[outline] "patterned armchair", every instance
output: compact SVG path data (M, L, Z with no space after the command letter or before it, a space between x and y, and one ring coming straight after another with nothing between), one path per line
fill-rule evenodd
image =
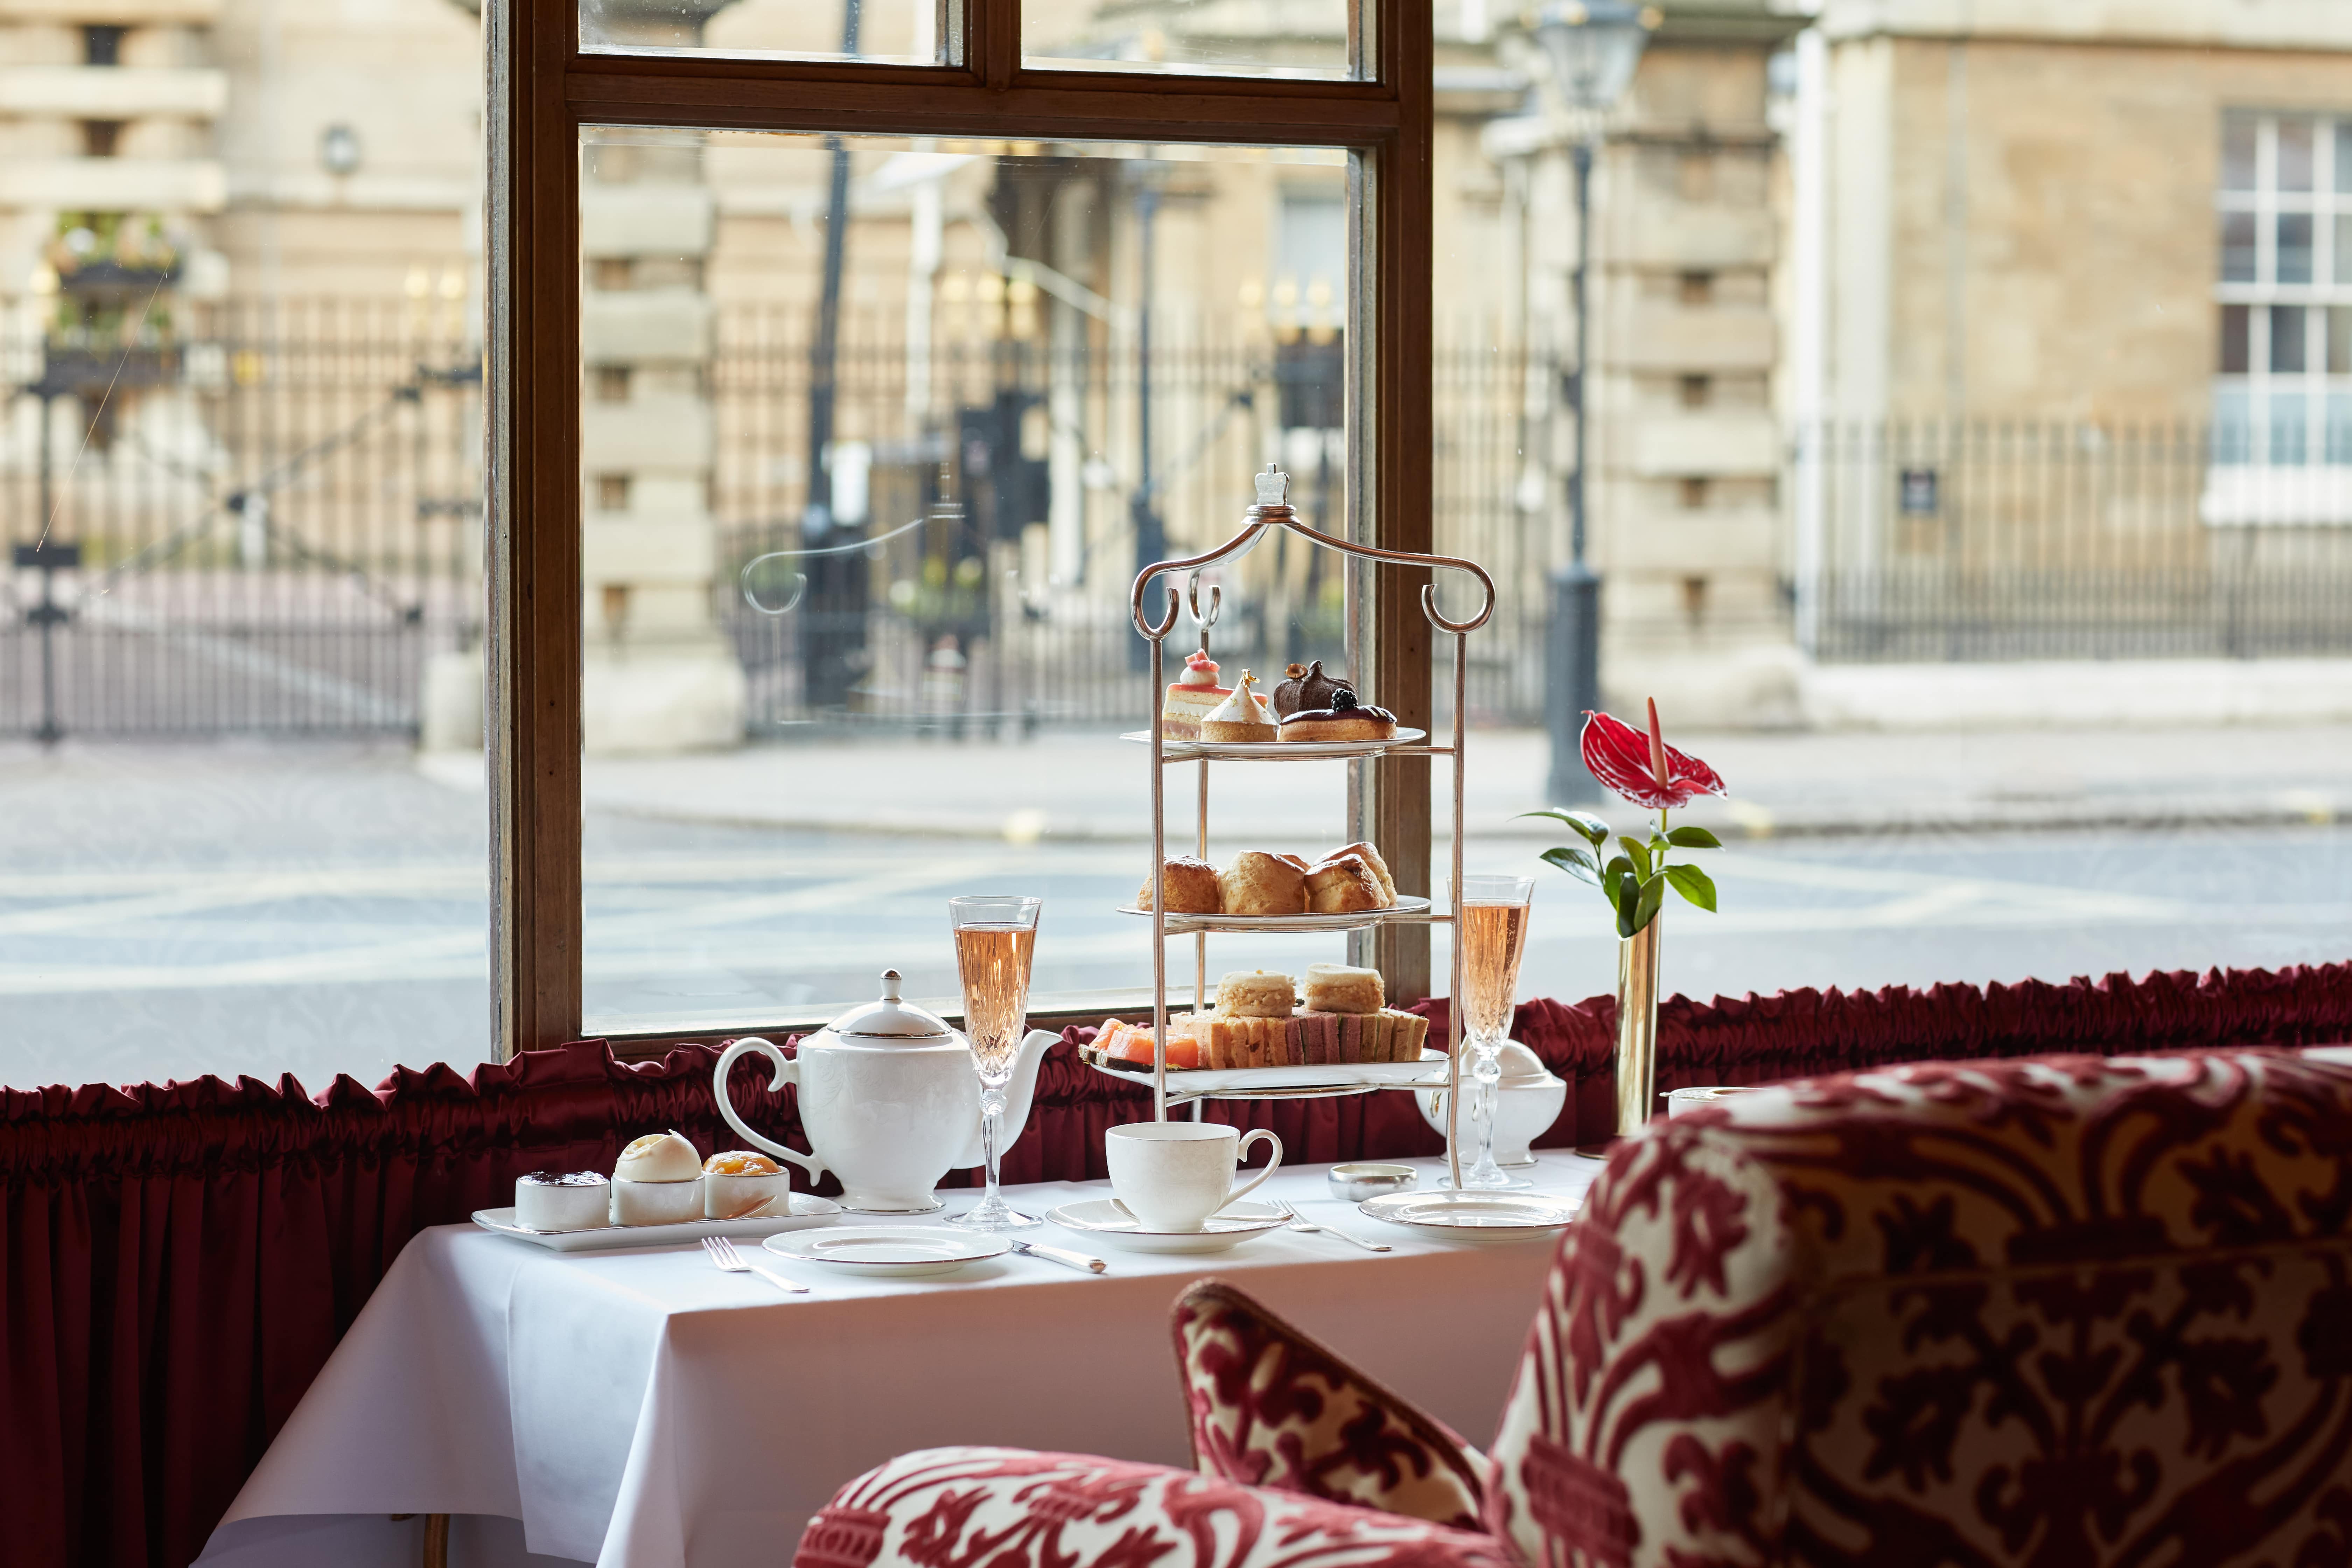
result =
M1801 1082L1656 1125L1620 1147L1560 1247L1491 1452L1485 1457L1226 1285L1203 1281L1179 1302L1175 1328L1200 1473L1084 1457L962 1447L908 1455L853 1481L808 1528L799 1568L865 1568L868 1563L1350 1568L1357 1564L1672 1565L2207 1565L2352 1566L2352 1068L2315 1053L2252 1052L1921 1065Z

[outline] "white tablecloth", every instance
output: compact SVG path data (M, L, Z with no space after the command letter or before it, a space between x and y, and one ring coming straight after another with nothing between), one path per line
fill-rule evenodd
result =
M1482 1446L1490 1436L1553 1249L1549 1244L1466 1245L1431 1239L1368 1220L1326 1194L1323 1166L1282 1172L1260 1192L1395 1247L1375 1256L1331 1237L1280 1230L1206 1257L1151 1257L1118 1252L1046 1226L1024 1236L1104 1256L1111 1272L1097 1277L1013 1256L940 1278L898 1281L847 1279L813 1266L769 1260L815 1289L789 1298L758 1277L718 1273L697 1247L558 1254L465 1226L423 1231L405 1248L227 1513L201 1562L222 1568L415 1563L418 1522L392 1523L391 1514L457 1514L452 1559L463 1568L533 1554L633 1568L784 1562L807 1519L843 1481L897 1453L944 1443L999 1444L1190 1463L1168 1311L1186 1279L1226 1276ZM1563 1153L1545 1155L1534 1175L1546 1192L1580 1194L1600 1167ZM1107 1184L1008 1188L1013 1204L1031 1215L1080 1197L1108 1195Z

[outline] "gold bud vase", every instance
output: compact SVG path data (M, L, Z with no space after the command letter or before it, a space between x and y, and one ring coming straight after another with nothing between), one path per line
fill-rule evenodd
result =
M1615 1137L1621 1137L1647 1123L1655 1107L1657 998L1662 917L1654 915L1649 924L1632 937L1621 939L1617 1004L1617 1042L1614 1058L1616 1098ZM1579 1146L1577 1152L1593 1158L1606 1158L1611 1143L1606 1140Z

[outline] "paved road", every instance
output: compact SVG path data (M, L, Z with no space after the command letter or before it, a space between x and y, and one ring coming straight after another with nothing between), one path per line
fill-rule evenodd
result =
M488 1043L482 796L424 776L398 748L291 742L0 750L0 1080L13 1085L291 1072L314 1090L341 1071L373 1084L392 1064L478 1060ZM1666 985L1698 995L1811 985L2000 980L2342 959L2352 952L2352 829L2287 826L1995 833L1945 831L1743 842L1710 858L1726 912L1670 914ZM942 901L954 891L1026 890L1048 900L1036 976L1040 994L1127 989L1149 976L1142 924L1111 911L1133 891L1145 858L1130 844L860 833L662 821L601 808L590 816L587 867L589 1005L593 1016L728 1019L863 996L884 962L906 969L913 994L943 995L953 984ZM1542 880L1522 994L1589 995L1613 984L1613 946L1596 895L1533 863L1537 841L1475 838L1470 870L1536 869ZM1213 938L1212 968L1298 965L1339 955L1339 938Z

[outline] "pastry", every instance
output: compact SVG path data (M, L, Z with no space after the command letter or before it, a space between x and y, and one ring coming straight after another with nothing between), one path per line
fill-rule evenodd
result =
M1165 863L1163 873L1170 913L1214 914L1223 911L1217 868L1206 861L1188 857L1173 857ZM1147 878L1137 894L1137 908L1146 910L1153 909L1153 882Z
M1199 740L1200 721L1233 694L1218 682L1219 666L1203 651L1188 658L1182 676L1167 687L1161 718L1163 735L1171 740Z
M1279 720L1302 710L1328 708L1337 691L1345 690L1354 696L1354 689L1347 678L1327 676L1318 659L1305 668L1296 664L1287 666L1287 679L1278 684L1274 694L1273 710Z
M1293 979L1286 974L1258 970L1228 973L1222 978L1217 988L1216 1012L1221 1016L1259 1019L1287 1019L1296 1009L1297 999Z
M1276 854L1275 858L1292 866L1304 874L1311 869L1311 864L1302 857L1290 854Z
M692 1181L701 1173L701 1159L689 1140L675 1131L641 1136L626 1145L616 1165L614 1178L642 1183Z
M1318 914L1336 914L1359 912L1388 907L1381 882L1360 856L1349 855L1328 860L1308 872L1306 879L1309 911Z
M1262 698L1255 689L1255 677L1245 668L1234 691L1200 721L1200 739L1213 742L1262 742L1276 741L1279 732Z
M1271 854L1247 850L1235 857L1232 866L1218 876L1223 914L1237 916L1288 916L1307 911L1307 876L1299 868Z
M1282 719L1278 726L1279 739L1286 742L1335 742L1391 740L1397 734L1395 716L1384 709L1360 704L1353 690L1342 690L1333 695L1328 707L1299 710Z
M776 1162L765 1153L739 1150L716 1153L704 1163L702 1181L702 1216L713 1219L730 1219L790 1213L790 1180Z
M515 1217L518 1224L534 1231L551 1232L602 1228L609 1224L610 1184L606 1177L595 1172L554 1173L539 1170L517 1178L515 1188Z
M1329 963L1310 964L1304 977L1303 1002L1308 1012L1318 1014L1360 1014L1380 1012L1385 1005L1383 979L1378 970Z
M1397 897L1397 891L1391 873L1378 849L1368 841L1360 841L1340 847L1324 858L1326 861L1334 860L1353 854L1363 859L1381 884L1387 906L1394 906Z

